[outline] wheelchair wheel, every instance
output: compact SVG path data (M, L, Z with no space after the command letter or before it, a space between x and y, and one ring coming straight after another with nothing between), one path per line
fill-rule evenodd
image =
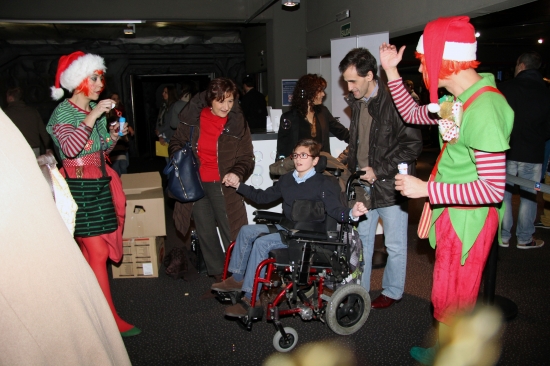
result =
M292 350L296 345L298 341L298 334L293 328L289 327L284 327L284 331L287 333L287 340L284 339L278 330L273 339L273 345L276 350L280 352L288 352Z
M369 315L371 307L371 301L367 291L362 286L354 284L349 284L336 289L327 305L326 320L329 327L336 333L340 335L349 335L354 333L360 329L366 321Z

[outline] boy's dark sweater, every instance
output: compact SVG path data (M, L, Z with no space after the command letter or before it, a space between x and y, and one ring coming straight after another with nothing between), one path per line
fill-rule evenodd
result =
M282 198L283 213L287 219L291 220L292 205L296 199L316 201L323 201L327 214L340 222L349 222L350 209L342 204L340 188L335 178L324 175L321 173L317 173L302 183L298 184L293 177L293 171L281 176L278 182L265 190L257 189L242 183L238 187L237 192L247 198L259 204L265 204L270 203Z

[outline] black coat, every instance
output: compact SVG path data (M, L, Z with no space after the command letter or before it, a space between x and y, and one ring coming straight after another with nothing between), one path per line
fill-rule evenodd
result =
M302 117L297 110L293 109L281 115L277 141L277 157L286 157L291 154L297 142L303 138L312 138L311 135L307 136L299 136L300 125L304 124L309 127L309 122ZM319 141L322 145L322 151L326 152L330 154L330 143L329 138L331 133L339 139L349 143L349 130L334 118L330 112L326 107L321 105L318 112L315 113L316 118L319 123L320 127L314 140ZM286 118L287 122L284 121Z
M339 222L349 222L350 216L349 217L350 209L342 203L340 186L335 178L321 173L317 173L302 183L298 184L293 176L293 172L289 172L281 176L277 183L266 189L257 189L251 186L241 183L236 191L240 194L258 204L265 204L274 202L282 197L282 203L283 213L288 220L292 221L292 206L296 200L320 201L324 203L326 213Z
M371 100L368 106L368 110L373 119L370 132L369 143L369 166L372 167L377 178L371 191L372 208L388 207L399 203L403 198L395 188L395 176L398 172L397 164L405 162L409 165L409 174L415 175L415 162L422 150L422 139L420 129L406 125L401 118L394 104L385 84L378 80L379 84L378 95ZM360 101L355 99L351 93L345 98L352 110L352 115L350 125L350 138L348 158L348 169L355 173L357 162L357 149L358 129L360 110Z
M539 164L543 163L545 142L550 136L550 91L546 86L540 73L535 69L521 71L514 79L498 84L498 89L503 93L514 112L514 123L510 138L510 149L507 153L507 159L520 162Z
M245 118L247 122L250 129L266 129L266 118L268 114L267 111L265 96L254 88L252 88L245 94L240 98L240 104Z

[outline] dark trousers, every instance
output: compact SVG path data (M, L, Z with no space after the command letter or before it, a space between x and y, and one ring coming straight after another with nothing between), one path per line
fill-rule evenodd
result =
M204 258L209 275L214 275L223 274L225 255L221 246L216 226L219 230L224 249L228 247L230 242L230 232L229 223L225 207L225 200L222 191L221 183L203 183L203 187L205 192L205 197L194 203L192 214L200 244L200 248Z

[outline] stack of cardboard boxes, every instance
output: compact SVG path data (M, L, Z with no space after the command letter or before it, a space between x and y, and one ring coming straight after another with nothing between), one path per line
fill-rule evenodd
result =
M158 172L127 174L121 176L124 192L127 200L126 211L126 216L123 234L123 258L120 264L112 265L113 278L137 278L158 277L158 270L164 256L164 237L166 233L164 201L161 178Z

